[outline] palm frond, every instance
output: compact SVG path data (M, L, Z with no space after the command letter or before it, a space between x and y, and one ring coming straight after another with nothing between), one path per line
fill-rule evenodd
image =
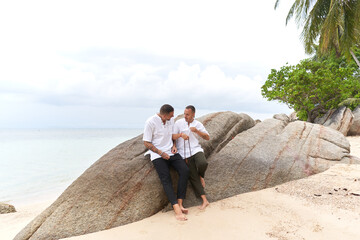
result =
M344 12L344 19L343 30L342 35L340 39L341 51L345 52L345 53L349 59L351 57L350 52L351 46L352 48L355 44L360 42L360 1L350 0L352 1L344 2L343 10Z
M280 0L276 0L274 7L275 11L276 10L280 2Z
M326 7L330 4L330 0L318 0L315 4L312 9L309 13L304 25L303 30L301 34L301 38L304 44L306 54L307 53L313 53L314 47L313 47L319 37L320 33L321 30L326 18L328 7Z
M333 49L335 49L338 55L343 52L349 56L351 48L360 43L360 0L294 0L294 2L289 10L286 19L286 25L293 17L298 27L303 26L301 37L304 44L306 54L314 52L314 47L318 42L319 46L316 51L320 54L329 52ZM280 0L276 0L274 9L278 7Z
M338 55L340 54L340 41L341 31L343 23L343 14L342 3L341 5L342 0L334 0L330 2L330 6L324 22L321 28L321 33L320 31L321 38L319 42L319 49L321 54L327 52L332 48L336 48L335 49Z
M286 25L287 25L289 21L293 16L294 12L296 8L297 7L296 2L295 2L290 9L286 18Z

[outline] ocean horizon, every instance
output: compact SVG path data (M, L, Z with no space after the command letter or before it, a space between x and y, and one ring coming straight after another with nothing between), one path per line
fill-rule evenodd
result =
M0 129L0 202L3 202L15 205L25 205L37 201L46 200L49 196L56 197L59 195L90 166L110 150L125 141L137 136L143 132L141 128L129 129L96 128L86 129L55 128L51 129Z

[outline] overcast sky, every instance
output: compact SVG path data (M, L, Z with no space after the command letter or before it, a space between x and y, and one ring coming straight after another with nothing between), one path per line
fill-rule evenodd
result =
M272 68L278 69L287 63L294 64L307 57L299 38L300 32L293 22L285 27L285 17L292 1L282 1L279 10L273 8L275 0L256 0L250 1L228 0L210 1L185 0L177 1L166 0L92 1L50 1L21 1L13 0L0 2L0 128L89 128L130 127L141 128L148 117L156 113L162 104L169 103L175 107L175 115L181 114L186 105L193 104L198 110L197 116L212 112L227 110L246 113L255 119L264 119L281 112L288 113L292 112L286 105L267 101L262 98L260 89Z

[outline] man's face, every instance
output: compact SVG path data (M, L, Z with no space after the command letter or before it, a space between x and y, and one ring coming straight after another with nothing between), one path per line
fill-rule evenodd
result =
M192 122L195 116L195 113L190 109L185 109L184 112L184 117L187 123L188 121L189 123Z
M164 115L165 120L168 121L174 116L174 112L171 112L171 113Z

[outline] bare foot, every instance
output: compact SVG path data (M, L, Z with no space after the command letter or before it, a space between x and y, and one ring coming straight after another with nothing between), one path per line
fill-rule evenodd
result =
M188 209L184 208L185 207L180 207L181 210L183 214L188 214Z
M183 214L188 214L188 209L184 208L183 205L183 199L178 199L178 204L175 204L178 205L179 207L179 211L180 209ZM174 206L177 207L175 205Z
M176 219L180 221L184 221L188 220L186 216L185 215L181 213L182 214L176 214Z
M185 209L187 213L187 209L183 208L182 204L181 206L178 204L174 204L173 206L175 214L177 220L184 221L188 220L187 219L185 215L184 216L184 211Z
M200 210L204 210L207 206L209 206L210 203L208 201L204 201L202 205L198 207Z
M200 177L201 185L202 183L203 188L205 188L205 182L204 178Z

